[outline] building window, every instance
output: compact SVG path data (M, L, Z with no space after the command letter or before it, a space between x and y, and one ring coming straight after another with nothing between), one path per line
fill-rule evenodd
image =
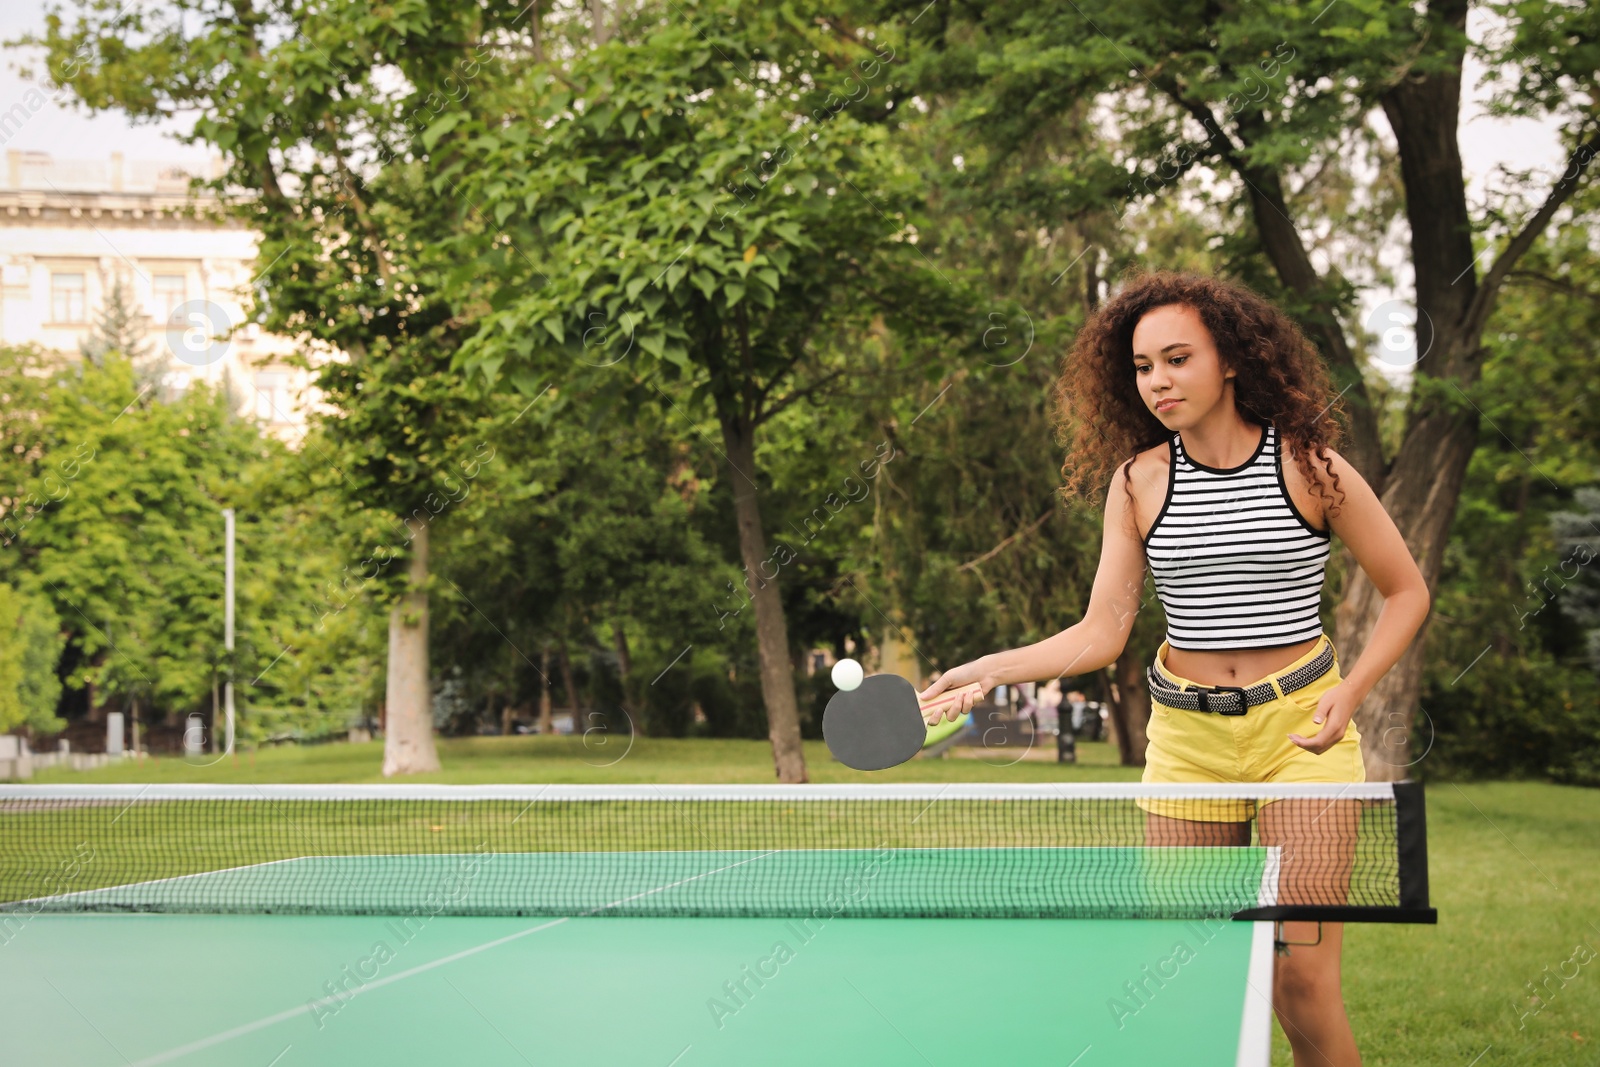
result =
M86 287L85 274L80 272L53 272L51 276L51 322L59 324L79 324L87 321L86 310Z
M285 375L274 373L257 373L254 378L256 395L256 416L262 420L271 423L289 422L288 403Z
M152 281L152 312L157 322L165 324L170 322L173 311L185 302L187 297L187 280L184 274L155 274Z

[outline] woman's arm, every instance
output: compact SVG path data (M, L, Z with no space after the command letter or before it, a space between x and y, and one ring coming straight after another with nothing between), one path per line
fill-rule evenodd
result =
M1330 529L1343 541L1384 600L1374 628L1360 655L1338 685L1324 693L1313 721L1323 727L1313 739L1290 734L1292 742L1319 755L1342 739L1359 703L1405 652L1429 612L1432 600L1423 577L1405 541L1371 487L1345 459L1329 449L1330 466L1344 494L1343 508L1329 522Z
M1032 645L990 654L947 671L920 696L924 701L947 689L979 681L985 694L998 685L1055 678L1067 674L1086 674L1115 662L1124 649L1141 602L1146 557L1128 502L1123 472L1119 466L1107 494L1102 551L1087 610L1082 621ZM974 694L945 709L944 717L954 720L978 701Z

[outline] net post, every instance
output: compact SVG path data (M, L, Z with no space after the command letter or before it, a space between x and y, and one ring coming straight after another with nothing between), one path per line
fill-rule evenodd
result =
M1422 782L1407 780L1393 783L1398 857L1399 903L1402 908L1430 911L1425 807Z

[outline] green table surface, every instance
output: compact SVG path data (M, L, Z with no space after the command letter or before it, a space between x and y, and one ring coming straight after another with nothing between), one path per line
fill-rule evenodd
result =
M1063 919L831 919L810 922L768 918L580 918L434 917L410 922L377 916L32 914L8 916L0 943L0 1036L7 1065L299 1067L303 1065L429 1064L687 1067L774 1065L909 1067L994 1064L1099 1067L1116 1064L1264 1065L1270 1021L1270 924L1211 921Z

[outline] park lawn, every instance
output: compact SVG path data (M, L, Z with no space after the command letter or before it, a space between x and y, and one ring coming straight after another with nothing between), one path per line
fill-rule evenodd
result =
M1367 1067L1489 1067L1600 1062L1600 791L1523 782L1471 783L1432 782L1428 788L1431 894L1440 914L1439 926L1352 925L1346 928L1345 985L1348 1008ZM771 748L759 740L639 739L630 749L614 740L537 737L442 739L443 772L407 780L464 783L569 782L772 782ZM43 772L39 782L380 782L381 743L274 747L202 767L174 758L132 761L91 773ZM868 776L833 763L821 742L806 743L812 781L1137 781L1138 770L1117 766L1115 751L1105 744L1080 744L1077 766L1006 758L920 760ZM1290 1065L1287 1042L1276 1034L1273 1064Z
M638 738L630 746L628 737L534 736L447 738L439 740L441 772L405 777L406 782L457 784L575 783L719 783L752 784L775 782L771 746L766 740ZM129 759L89 773L53 768L39 772L35 782L381 783L382 741L369 743L271 746L221 759L214 756ZM858 772L833 761L822 741L806 741L804 747L811 781L825 783L907 781L1139 781L1140 769L1120 767L1114 746L1101 742L1080 742L1078 764L1061 764L1048 760L1020 759L1021 753L997 749L981 758L920 759L880 772Z
M1600 1063L1600 791L1528 782L1466 783L1430 782L1427 791L1431 895L1439 914L1439 926L1347 926L1344 965L1347 1004L1367 1066L1434 1065L1449 1067ZM1280 1041L1273 1063L1290 1064L1287 1046ZM1528 984L1545 990L1537 1001L1529 994Z

